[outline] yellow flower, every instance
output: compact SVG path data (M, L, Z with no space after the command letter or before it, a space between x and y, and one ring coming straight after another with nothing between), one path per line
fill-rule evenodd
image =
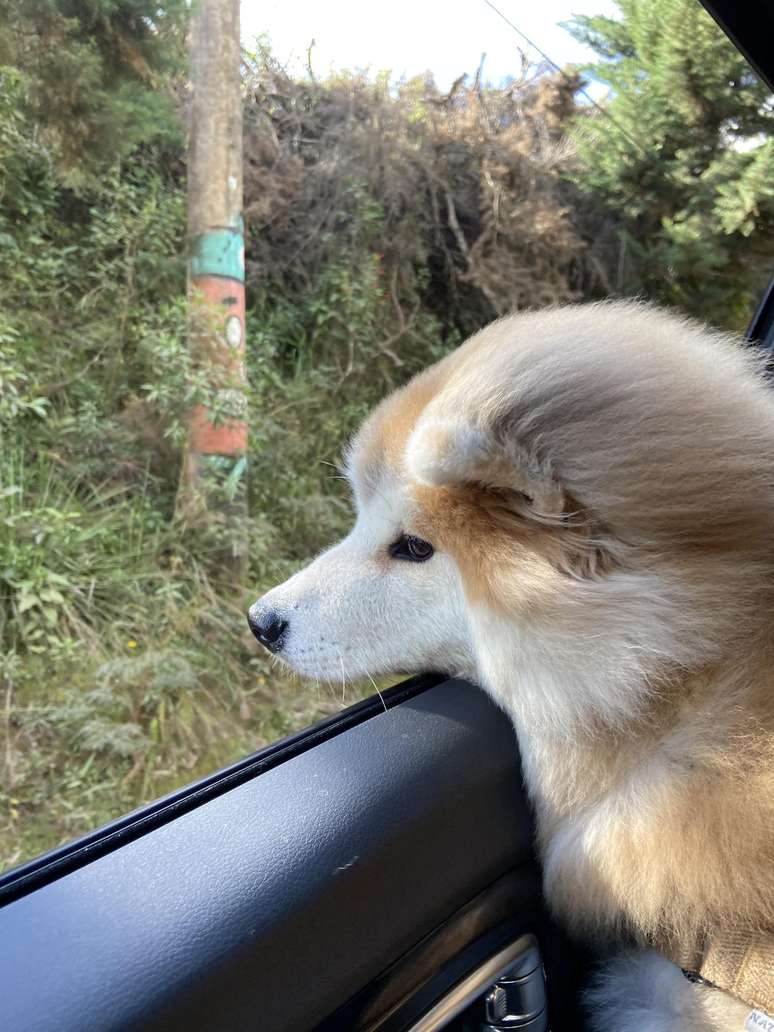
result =
M132 639L131 639L127 641L127 646L129 649L133 649L137 648L138 644L136 640Z

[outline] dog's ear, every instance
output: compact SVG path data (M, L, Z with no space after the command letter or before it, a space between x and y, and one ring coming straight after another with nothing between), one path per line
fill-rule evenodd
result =
M468 424L427 418L421 419L408 440L405 456L407 470L415 480L427 486L446 487L473 485L499 493L511 492L522 500L520 508L529 510L531 515L550 522L561 520L566 510L565 494L548 466L525 453L515 442L498 439L486 429Z
M557 530L550 560L562 572L581 579L599 579L617 565L612 538L592 515L562 488L547 462L541 462L505 435L501 438L481 427L424 417L418 424L407 443L405 462L409 474L416 482L433 487L474 487L482 492L481 502L499 523L506 527L526 519Z

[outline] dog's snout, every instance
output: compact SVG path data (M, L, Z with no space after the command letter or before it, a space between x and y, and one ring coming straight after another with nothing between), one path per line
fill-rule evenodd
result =
M273 611L262 613L254 612L254 606L248 613L248 623L252 632L259 642L272 652L277 654L282 648L288 627L288 622Z

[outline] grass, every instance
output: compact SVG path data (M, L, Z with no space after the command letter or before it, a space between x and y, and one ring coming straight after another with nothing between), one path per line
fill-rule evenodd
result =
M43 656L27 660L15 670L7 660L3 671L0 725L0 871L68 841L116 817L230 763L361 698L365 692L357 685L338 687L305 684L271 666L247 640L247 635L233 633L227 641L206 643L194 651L180 639L177 651L127 639L125 656L107 659L98 655L77 656L58 665L52 691L51 669Z
M42 449L30 456L7 448L0 463L0 870L19 864L314 722L373 691L372 685L321 686L303 683L274 664L249 633L244 614L257 593L284 578L305 560L278 556L265 521L254 520L252 589L241 594L215 579L194 542L186 541L168 513L160 513L152 484L112 485L75 477Z

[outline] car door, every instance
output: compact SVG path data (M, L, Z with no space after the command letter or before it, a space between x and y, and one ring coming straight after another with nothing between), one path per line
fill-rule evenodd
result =
M428 674L406 682L9 873L0 879L0 1028L28 1032L123 1029L204 1030L427 1032L437 1028L579 1030L585 1025L579 995L605 945L573 942L552 921L543 900L530 806L523 790L515 735L507 718L479 689L463 681ZM754 4L705 4L765 77L772 67L761 22L774 16ZM750 328L750 338L770 348L774 340L774 291L770 287Z
M525 951L524 935L535 936L546 968L553 1028L580 1028L575 998L583 959L551 922L543 905L529 807L521 787L516 739L507 718L478 689L464 682L429 676L414 679L353 708L7 876L2 883L0 1027L11 1029L311 1029L396 1029L409 1027L459 983L489 963L488 973L471 983L478 996Z

